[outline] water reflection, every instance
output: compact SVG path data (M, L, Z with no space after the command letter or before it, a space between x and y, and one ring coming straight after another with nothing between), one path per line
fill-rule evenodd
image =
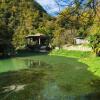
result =
M32 70L25 70L14 72L10 72L1 74L0 77L0 100L42 100L41 89L42 90L44 86L44 81L43 81L46 75L47 74L43 71L37 71L37 72L31 69ZM39 99L40 97L41 99Z
M66 73L68 74L68 68L66 72L65 69L64 71L60 69L60 70L56 72L54 71L59 69L52 69L55 68L51 65L46 63L39 60L27 59L22 59L24 62L25 66L27 66L27 69L22 70L18 71L14 71L2 73L0 75L0 100L100 100L100 92L99 94L96 90L100 89L100 80L92 80L90 86L95 90L93 94L85 94L78 96L80 95L73 95L70 93L77 91L77 84L71 84L67 83L66 77ZM53 74L56 73L60 75L59 77L55 77L57 76ZM80 92L82 92L81 90L80 88ZM61 75L62 77L62 78L60 77ZM79 88L81 87L79 86L78 86ZM62 67L64 67L63 65ZM85 85L87 85L86 83ZM83 66L82 67L83 69ZM65 78L64 76L65 75ZM82 88L83 90L83 87Z
M25 63L28 68L52 68L52 66L51 65L39 60L27 59L23 59Z
M44 100L100 100L100 92L97 92L89 94L77 95L79 94L75 95L70 95L70 93L65 94L64 92L66 89L66 87L63 92L61 88L63 88L58 85L56 84L58 83L52 82L51 83L49 82L48 86L47 84L44 90L42 91L43 93ZM68 90L66 91L68 92L69 89L69 93L72 89L71 84L68 84L67 87Z

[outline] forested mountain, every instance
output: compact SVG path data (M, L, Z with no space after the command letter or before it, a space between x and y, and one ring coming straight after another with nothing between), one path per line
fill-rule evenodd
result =
M44 26L42 25L46 22L45 21L49 19L50 17L42 7L37 3L33 0L3 0L1 1L0 2L0 39L5 41L5 44L7 44L7 46L11 45L11 44L16 48L20 47L25 45L25 36L29 34L34 34L39 27Z
M9 48L19 49L25 47L26 42L25 40L25 36L27 36L29 34L34 34L38 32L46 34L50 36L51 36L51 40L48 42L50 42L52 47L56 47L54 46L60 47L66 44L73 44L73 41L76 36L84 37L90 36L90 43L92 43L92 47L95 48L96 48L96 52L100 52L99 47L100 49L100 44L99 40L100 36L100 13L99 15L100 10L99 6L95 6L95 9L91 8L83 9L86 7L81 8L80 2L77 1L75 4L77 6L72 7L68 7L61 12L60 13L58 16L54 17L49 16L45 10L34 0L1 0L0 3L0 51L2 48L9 51L8 47ZM96 41L98 36L99 36L98 40L98 44ZM94 38L95 36L93 35L97 35L96 38ZM95 44L95 42L96 43L96 47ZM92 34L92 39L91 37ZM1 45L2 43L2 47Z

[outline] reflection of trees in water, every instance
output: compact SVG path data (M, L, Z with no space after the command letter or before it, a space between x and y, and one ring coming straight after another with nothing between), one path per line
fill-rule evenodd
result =
M28 68L51 68L51 65L46 63L39 60L27 59L23 60L25 61L26 66L28 66Z
M60 78L60 81L61 81L61 78L64 78L62 77L60 77L61 75L62 74L57 73L57 75L59 74L60 76L58 76L55 75L54 76L55 71L52 66L46 63L36 60L24 59L26 65L24 66L28 66L29 69L25 70L11 72L1 73L0 76L0 100L62 100L62 98L64 98L63 100L65 100L69 98L72 100L81 100L80 98L82 98L82 100L90 100L99 100L100 98L100 97L99 93L97 94L93 94L82 96L76 97L78 96L66 96L67 92L68 93L70 94L74 87L75 86L77 87L76 83L75 85L68 84L70 83L68 82L69 83L60 84L64 82L62 81L60 83L58 78ZM93 88L94 86L94 90L98 90L99 91L100 89L99 90L100 85L100 81L98 80L99 81L93 79L91 84L89 80L89 85L90 83ZM48 97L54 97L54 99ZM66 80L66 78L62 79L64 80ZM50 72L53 71L54 73L52 73ZM51 95L49 94L52 93ZM50 75L52 74L54 75ZM75 68L76 70L76 67Z
M0 100L42 100L41 90L43 89L44 85L44 79L47 74L43 71L35 71L31 69L32 70L25 70L13 72L2 73L0 76Z
M0 100L42 100L43 97L42 96L41 90L43 90L45 83L45 81L51 78L52 76L49 75L49 71L51 71L47 69L49 68L52 69L51 65L48 64L44 62L42 62L38 60L35 61L30 59L27 59L23 60L25 64L28 68L29 69L19 70L21 71L16 71L1 73L0 76Z

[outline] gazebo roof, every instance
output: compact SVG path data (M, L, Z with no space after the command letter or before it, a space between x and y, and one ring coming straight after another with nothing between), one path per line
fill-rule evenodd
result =
M44 34L39 33L32 35L27 35L26 38L30 38L39 37L48 37Z

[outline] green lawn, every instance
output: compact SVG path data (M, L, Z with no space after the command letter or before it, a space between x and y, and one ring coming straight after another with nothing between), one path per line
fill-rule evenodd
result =
M78 58L79 62L81 62L87 65L88 65L88 70L92 72L93 72L94 75L99 76L100 76L100 57L95 57L91 52L81 51L72 51L64 50L60 49L62 50L53 50L50 54L50 55L54 55L67 57Z

